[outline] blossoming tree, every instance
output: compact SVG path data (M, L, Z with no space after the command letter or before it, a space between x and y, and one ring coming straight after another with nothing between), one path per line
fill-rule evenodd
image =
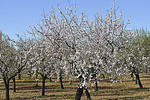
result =
M110 11L109 10L106 17L104 19L102 16L96 15L94 20L90 22L87 16L83 13L81 13L81 19L78 18L77 14L76 7L66 7L66 13L61 10L60 6L58 6L59 15L57 16L54 9L50 11L49 15L43 14L44 19L42 20L42 24L38 24L39 28L33 26L31 34L37 34L41 37L44 38L44 42L46 43L48 48L52 48L50 50L52 54L56 61L54 65L57 70L55 71L60 74L61 72L65 72L71 76L75 76L74 77L79 79L79 83L75 99L78 100L81 98L84 89L88 99L92 99L91 98L86 85L92 78L95 78L96 88L97 86L97 79L100 74L105 74L110 76L112 82L116 82L120 80L122 81L123 80L122 76L127 74L125 73L128 72L128 68L126 67L127 63L123 60L126 59L126 53L127 53L125 48L127 42L129 38L127 38L130 33L130 31L126 31L126 26L130 23L124 24L124 20L122 16L122 14L118 17L117 17L115 5ZM71 72L73 73L68 73Z

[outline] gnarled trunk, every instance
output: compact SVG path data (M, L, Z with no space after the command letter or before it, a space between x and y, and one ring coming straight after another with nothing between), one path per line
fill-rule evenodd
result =
M79 86L76 92L75 100L80 100L83 93L83 86L81 89Z
M85 81L81 75L79 78L79 84L78 88L76 92L75 100L80 100L82 96L83 92L83 88L84 89L87 97L87 100L91 100L90 94L89 93L85 85Z
M85 90L85 93L87 97L87 100L91 100L90 94L89 93L86 87L82 87L82 88L80 87L79 86L76 92L75 100L80 100L81 98L83 93L83 89Z
M84 88L87 98L87 100L91 100L90 94L89 93L87 89L88 88Z

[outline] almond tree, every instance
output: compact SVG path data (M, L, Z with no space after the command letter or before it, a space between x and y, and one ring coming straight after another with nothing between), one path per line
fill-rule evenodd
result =
M6 100L9 100L9 81L14 77L18 74L13 72L16 72L15 68L14 70L15 64L14 66L15 60L14 61L15 57L15 54L16 52L14 47L10 41L9 37L3 35L1 42L1 46L0 57L0 66L1 64L0 68L0 72L3 78L3 80L5 84L6 96Z
M15 77L18 73L22 73L20 72L25 68L27 61L29 55L28 50L30 47L28 46L24 46L27 44L27 40L16 41L10 39L8 36L2 35L3 36L1 42L0 60L0 74L2 75L5 85L6 95L6 99L9 100L9 82L12 78L13 79L14 85L14 92L16 92Z
M135 32L134 30L134 35L133 35L131 40L130 38L130 44L128 46L129 49L127 50L129 51L128 54L129 58L128 56L129 60L128 60L130 71L131 69L131 74L132 72L135 76L135 81L136 85L138 83L140 88L143 88L142 82L140 81L140 77L139 73L142 72L146 71L145 70L145 67L146 69L149 65L149 45L148 34L145 34L144 31L140 30L141 31L137 30ZM132 76L133 78L133 75Z
M111 78L112 82L115 82L119 80L123 80L121 76L125 75L128 70L126 66L126 62L122 60L124 60L126 56L125 46L128 39L129 32L126 31L126 25L124 24L124 20L122 16L118 17L117 16L115 7L109 11L108 12L107 16L103 19L100 15L95 16L95 20L91 22L89 21L87 16L83 13L81 13L81 19L79 19L77 15L76 8L70 7L66 8L66 13L64 13L61 9L59 5L58 8L59 14L57 17L54 9L50 11L49 15L43 14L44 19L42 21L42 25L38 24L39 28L34 26L33 26L32 30L32 34L37 34L44 38L45 43L50 45L49 47L51 52L57 61L55 64L56 69L64 69L66 73L72 72L72 76L74 76L79 79L79 85L77 90L75 99L77 100L81 99L82 94L84 89L88 99L92 99L91 98L86 85L88 81L89 83L91 79L91 78L95 77L95 82L97 82L97 76L104 73L108 74ZM60 72L62 71L57 71Z
M3 78L5 85L6 95L6 99L9 100L9 81L17 75L17 73L19 73L24 66L16 66L18 62L17 56L17 52L15 47L14 42L12 42L8 36L2 35L3 36L1 41L1 45L0 58L0 66L1 64L0 68L0 72ZM20 69L18 72L17 67L20 67Z
M124 54L125 56L127 54L125 46L126 46L126 41L127 43L128 39L127 37L130 35L130 31L126 31L126 26L130 23L128 22L125 26L124 20L122 16L122 13L119 14L121 15L117 17L115 5L114 4L114 8L113 8L109 11L108 12L106 17L104 19L103 17L98 15L95 17L95 21L94 25L95 29L94 42L99 46L98 49L98 55L100 59L101 61L102 59L102 66L105 66L103 70L104 70L104 72L110 75L111 79L113 82L117 81L116 76L125 75L128 71L126 65L125 58Z
M40 38L33 40L36 41L34 45L30 51L31 53L32 51L32 54L29 59L30 59L30 62L27 64L30 65L31 69L35 71L35 74L40 74L42 78L42 95L45 95L45 81L48 75L50 76L54 71L54 65L55 61L52 50L53 49L53 45L52 47L51 43L46 42L45 39L46 38Z
M143 66L142 70L147 74L149 69L147 68L150 68L150 61L149 63L150 57L150 32L146 31L148 30L141 29L140 31L139 29L140 38L142 39L141 43L141 47L142 59Z

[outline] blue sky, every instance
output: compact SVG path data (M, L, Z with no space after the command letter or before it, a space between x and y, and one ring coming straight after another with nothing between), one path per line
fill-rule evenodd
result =
M0 0L0 31L1 29L3 33L7 34L12 38L16 39L16 35L14 34L23 34L23 32L27 33L26 30L30 31L29 25L30 26L36 25L42 18L41 16L43 9L48 13L49 10L53 8L57 9L57 4L58 4L62 7L60 8L65 8L68 4L68 0ZM119 6L122 11L124 17L129 18L131 15L131 19L130 21L131 23L129 27L142 28L140 27L147 28L150 32L150 0L115 0L116 1L116 6ZM99 13L100 13L104 18L106 14L106 10L108 10L112 7L113 7L113 0L70 0L71 5L72 4L76 4L77 8L77 12L80 13L85 12L86 14L90 19L90 20L94 19L94 14Z

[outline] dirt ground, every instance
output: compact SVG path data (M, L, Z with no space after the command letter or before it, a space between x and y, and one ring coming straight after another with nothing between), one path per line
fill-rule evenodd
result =
M53 82L49 82L49 79L46 80L46 85L45 96L42 96L42 81L40 78L39 83L37 88L35 85L35 80L34 78L30 78L28 75L24 75L21 77L21 81L16 78L16 86L17 90L14 94L13 89L13 83L11 79L10 84L10 99L13 100L74 100L76 92L78 85L78 80L73 81L71 85L68 80L63 79L64 89L61 89L59 82L56 82L57 80L53 78ZM135 81L132 81L132 78L128 78L121 83L116 83L111 86L111 83L108 81L101 81L98 83L99 89L98 87L98 91L94 91L94 89L93 82L89 83L88 84L88 89L90 93L92 100L150 100L150 76L145 74L141 74L143 75L140 75L141 81L143 85L144 88L142 89L139 88L138 84L135 84ZM5 89L4 84L2 80L0 80L0 100L4 100L5 98ZM86 96L84 92L83 93L81 100L86 100Z

